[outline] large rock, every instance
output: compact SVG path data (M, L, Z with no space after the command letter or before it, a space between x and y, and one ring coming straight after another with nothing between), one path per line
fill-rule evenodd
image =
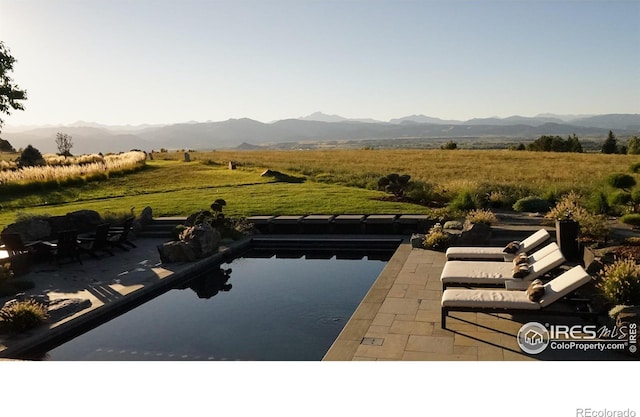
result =
M97 226L102 222L102 218L98 212L91 210L78 210L80 211L70 212L63 216L54 216L47 218L51 228L51 235L54 236L59 232L65 230L76 230L80 233L87 233L94 232Z
M217 252L222 237L218 231L207 224L199 224L191 227L188 227L181 232L179 236L180 240L192 248L198 258L205 257Z
M197 259L212 255L217 252L221 241L221 236L218 231L207 224L200 224L183 229L179 236L179 241L168 242L158 246L157 247L162 263L181 262L191 262Z
M50 223L46 219L40 218L34 218L18 222L8 225L1 233L18 233L24 242L48 239L51 235L52 231Z
M183 262L194 262L197 258L195 252L191 247L184 242L178 241L171 241L157 246L161 261L164 263Z

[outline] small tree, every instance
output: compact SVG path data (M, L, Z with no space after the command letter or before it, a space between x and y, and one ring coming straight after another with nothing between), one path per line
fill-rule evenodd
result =
M578 137L577 137L575 133L570 136L568 136L566 145L568 153L569 152L583 153L583 149Z
M441 149L446 150L453 150L457 149L457 143L453 141L448 141L447 143L441 146Z
M616 136L614 135L612 131L609 131L607 139L605 141L602 146L601 152L605 154L614 154L618 151L617 140Z
M34 166L38 166L46 164L40 151L36 148L29 144L22 152L20 156L16 161L19 167Z
M634 135L629 141L627 147L627 154L640 154L640 139L638 136Z
M73 146L72 137L67 134L58 132L55 139L57 148L59 152L59 155L68 157L72 156L70 151Z
M16 61L14 57L11 56L10 51L5 45L4 42L0 41L0 114L10 115L12 110L25 110L21 102L20 101L26 100L26 91L20 89L9 75L9 73L13 71L13 66ZM0 117L0 131L4 124L4 120Z

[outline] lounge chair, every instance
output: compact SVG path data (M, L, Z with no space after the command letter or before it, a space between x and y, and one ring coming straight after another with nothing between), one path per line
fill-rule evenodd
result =
M450 286L459 285L472 286L500 286L509 281L531 281L549 272L563 264L566 261L561 251L557 249L529 264L529 270L526 276L522 278L514 278L514 262L465 261L447 261L441 273L441 281L443 286L443 290ZM540 250L547 250L546 247ZM554 243L550 245L558 246Z
M549 308L550 306L592 280L591 276L586 272L582 266L578 265L558 276L544 285L544 293L538 302L531 301L525 291L511 291L504 289L491 290L487 289L448 289L443 292L441 304L441 327L446 329L446 318L450 311L494 313L525 313L530 312L534 314L540 313L562 315L589 315L593 317L597 317L596 313L589 311L583 311L565 310Z
M513 259L514 255L504 252L505 247L449 247L446 252L446 256L447 260L493 260L498 261L502 260L507 261ZM528 253L534 250L548 240L551 237L545 229L541 229L520 242L519 247L515 254L524 252Z

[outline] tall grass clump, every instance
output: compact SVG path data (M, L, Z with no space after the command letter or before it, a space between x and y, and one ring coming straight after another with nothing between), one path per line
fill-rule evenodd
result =
M145 165L146 154L139 150L120 154L101 157L97 161L94 156L89 156L86 160L80 157L76 159L79 163L69 165L59 164L57 158L54 165L34 166L27 166L14 170L6 170L0 171L0 190L8 185L13 187L6 187L10 189L21 189L23 186L26 192L31 187L36 186L41 189L46 189L62 185L75 185L84 183L89 179L103 179L114 173L124 173L137 170Z
M450 236L449 234L445 232L441 224L437 223L431 227L425 237L423 244L426 249L439 250L445 249L449 240Z
M560 199L545 217L554 220L574 220L579 222L582 239L587 240L597 240L595 241L605 240L610 230L605 216L598 214L592 214L581 204L581 197L578 193L571 191L560 198Z
M605 299L615 305L624 305L629 306L636 305L640 305L640 265L637 265L634 259L630 258L616 259L612 264L605 265L601 271L601 282L597 285Z
M32 299L28 299L23 301L16 301L6 304L0 311L0 325L12 332L19 333L33 328L43 323L47 319L48 315L46 306Z
M490 210L486 209L475 209L470 211L469 211L465 218L465 223L481 224L485 224L490 226L498 222L496 215Z

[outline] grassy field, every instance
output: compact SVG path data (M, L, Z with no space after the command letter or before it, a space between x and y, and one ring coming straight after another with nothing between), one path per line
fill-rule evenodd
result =
M128 212L132 206L137 212L150 205L155 216L172 215L186 215L210 205L217 197L227 200L226 214L234 216L245 216L262 214L425 213L430 210L420 205L379 200L387 194L375 190L378 178L393 172L412 175L412 179L428 183L447 200L465 190L482 195L494 191L502 191L513 199L531 195L554 197L571 190L587 195L596 191L611 192L604 179L611 172L628 172L631 164L640 161L640 155L622 155L547 153L490 150L317 150L311 151L230 151L190 152L191 162L183 162L183 152L156 153L143 170L104 181L13 195L0 195L0 228L12 223L18 214L61 214L78 209L92 209L101 212ZM267 168L280 171L304 180L300 182L277 182L272 178L259 176ZM239 169L229 170L226 164L235 160Z

